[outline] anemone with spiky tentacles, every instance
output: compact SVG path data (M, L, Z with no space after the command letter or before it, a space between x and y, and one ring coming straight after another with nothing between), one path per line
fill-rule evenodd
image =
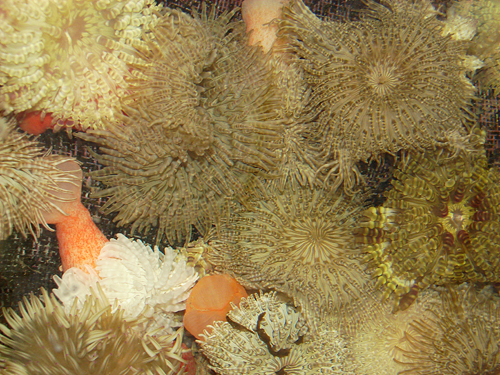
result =
M129 373L158 374L176 374L182 364L179 359L181 354L182 329L171 335L152 336L138 332L134 327L136 322L132 319L125 319L121 307L111 313L112 308L101 291L93 292L85 301L82 309L77 311L76 303L68 314L55 297L42 290L42 297L38 298L32 295L29 300L25 298L20 306L21 316L11 310L6 310L5 317L9 326L0 325L0 358L6 371L1 374L17 375L28 374L38 375L103 374L115 375Z
M164 16L154 31L154 38L143 52L149 64L135 66L136 78L129 81L130 95L123 97L126 127L113 127L106 131L92 131L80 137L100 144L102 154L95 154L95 158L106 167L91 175L108 186L95 196L110 197L102 209L106 213L119 211L115 219L122 225L132 223L132 229L142 230L155 226L159 227L157 241L165 234L169 242L189 241L193 226L204 235L219 218L229 199L243 199L257 192L254 185L257 177L275 177L280 156L276 150L283 145L282 121L279 116L280 95L272 80L272 74L264 63L264 56L257 48L245 45L244 25L231 21L233 13L223 15L216 19L213 13L190 16L179 11L167 9Z
M462 285L458 288L449 288L446 292L442 292L440 301L430 306L429 310L431 317L416 319L410 324L411 328L420 334L405 337L406 350L402 351L400 362L405 369L400 374L417 375L494 375L500 373L500 312L498 295L490 285L479 291L475 286Z
M62 166L69 162L75 163L75 159L56 155L51 155L24 133L17 131L15 122L6 118L0 118L0 239L5 239L15 230L25 236L30 232L36 239L40 231L40 224L50 230L43 215L54 210L60 211L56 204L71 201L69 191L63 188L64 184L79 186L81 182L78 178L80 170L65 171Z
M440 141L445 141L447 132L458 131L465 135L471 118L468 107L474 95L474 88L465 75L466 71L463 62L466 52L466 43L441 34L443 26L436 18L435 12L429 3L424 1L391 2L386 0L380 4L369 1L367 10L360 13L361 20L341 23L330 21L320 21L301 1L297 0L284 7L283 19L280 23L280 37L289 42L288 50L297 57L305 72L305 78L311 89L311 97L305 111L315 116L319 125L317 131L325 151L318 177L334 188L350 178L356 182L355 162L388 152L392 153L409 148L419 149L430 148ZM347 161L338 161L338 154L350 155ZM354 183L344 187L347 192L352 192Z
M251 208L234 208L226 220L222 220L217 229L216 237L210 243L213 247L207 254L207 260L216 266L220 271L232 274L242 285L251 289L263 289L270 288L287 294L299 305L312 326L340 323L342 330L348 330L348 324L344 324L350 315L363 314L354 307L363 299L373 299L368 276L360 262L362 254L356 250L351 232L360 216L361 210L360 202L352 202L341 195L330 196L320 189L298 188L293 191L289 185L284 192L269 192L269 197L253 203Z
M430 328L432 325L431 320L433 315L429 308L438 301L439 296L436 291L429 289L418 295L414 304L404 311L392 312L390 304L386 304L384 309L372 310L372 307L368 307L369 312L349 340L350 344L351 359L355 366L357 375L386 375L403 374L406 367L400 363L404 355L411 347L411 341L422 338L422 333L413 324L417 319L425 320Z
M490 286L482 287L465 283L460 285L428 289L419 294L415 302L406 310L395 313L373 314L371 318L365 325L351 340L351 348L352 358L358 375L390 375L394 374L417 375L491 375L498 374L500 367L499 323L500 313L498 293Z

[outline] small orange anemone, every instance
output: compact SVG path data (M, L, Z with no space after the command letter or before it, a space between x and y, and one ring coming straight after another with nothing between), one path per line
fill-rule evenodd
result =
M231 302L238 305L242 297L248 296L245 290L235 279L228 275L224 274L203 277L193 288L189 297L186 302L186 311L184 317L184 325L187 331L200 340L200 334L216 321L226 321L226 315L231 309Z

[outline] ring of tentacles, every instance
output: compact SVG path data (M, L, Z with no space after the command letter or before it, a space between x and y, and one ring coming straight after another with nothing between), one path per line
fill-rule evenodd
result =
M366 262L379 287L385 287L384 298L394 295L397 309L404 309L412 303L419 291L431 285L468 282L482 282L495 283L500 281L500 223L499 212L500 208L499 171L495 169L488 169L486 158L482 156L467 159L456 157L450 152L440 150L424 154L408 153L403 156L395 172L392 189L385 193L387 199L382 206L369 208L365 212L359 228L355 232L358 241L364 249Z

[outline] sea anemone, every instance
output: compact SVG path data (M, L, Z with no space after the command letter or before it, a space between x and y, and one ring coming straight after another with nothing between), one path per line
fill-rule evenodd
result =
M143 33L147 33L157 21L156 11L161 8L151 0L126 0L98 1L64 0L28 1L6 0L0 6L0 89L3 109L7 112L38 111L51 112L56 127L77 125L81 128L102 127L101 119L116 122L115 114L120 111L119 98L125 94L127 85L124 78L129 75L129 63L143 62L134 49L141 46Z
M277 31L283 7L289 1L275 0L245 0L242 4L242 17L245 22L249 35L248 42L252 45L260 45L266 54L266 61L273 74L273 81L279 91L281 105L279 109L280 116L285 120L283 148L278 151L280 155L279 177L268 181L272 189L283 191L285 184L292 184L294 189L299 186L310 187L320 185L315 173L318 167L316 160L319 149L313 140L315 136L310 123L312 120L305 110L311 89L307 86L301 65L290 56L285 47L288 41L284 38L277 39Z
M493 89L495 95L500 94L500 33L499 29L500 23L500 3L496 0L469 0L465 1L463 0L454 4L449 13L467 20L477 26L477 30L468 50L469 54L477 56L484 62L484 66L473 77L474 81L477 82L482 89Z
M348 368L346 361L348 352L344 342L335 331L323 332L311 337L304 336L307 331L307 327L300 313L291 307L279 301L274 292L250 296L241 300L240 308L235 307L228 315L234 325L227 322L215 322L211 333L204 332L204 340L198 342L201 346L203 352L210 360L211 368L219 374L226 375L265 374L302 374L306 375L321 374L353 374Z
M404 355L411 347L411 341L420 338L423 334L412 324L416 319L425 320L430 328L432 323L433 314L427 309L438 300L439 294L430 288L418 295L415 302L406 310L392 313L389 304L385 304L385 310L375 309L371 310L359 327L350 338L349 344L351 359L355 366L357 375L385 375L404 374L405 366L400 363Z
M242 298L247 296L247 292L235 279L228 275L224 274L205 276L199 281L192 290L186 302L186 310L183 321L186 330L199 339L201 334L207 329L207 326L212 325L214 321L225 321L227 313L231 310L232 306L237 306Z
M488 286L482 290L478 290L473 286L462 285L458 288L450 288L441 294L441 303L436 303L428 307L432 317L415 319L410 325L417 335L406 333L405 338L407 348L402 353L401 364L406 368L398 374L411 375L492 375L500 373L500 311L498 294Z
M317 164L316 157L319 153L314 148L314 146L310 140L309 128L299 121L294 121L287 124L285 128L283 141L284 147L279 151L280 155L280 161L278 165L279 177L268 180L267 183L272 190L284 192L288 185L294 190L306 187L311 188L318 187L320 184L316 176Z
M52 294L51 296L42 289L42 299L31 295L29 300L25 298L20 306L21 317L11 309L3 311L9 327L0 324L0 354L9 374L71 375L78 374L101 374L114 375L129 373L160 374L176 374L181 364L181 353L182 329L171 335L151 336L137 332L134 328L135 320L124 320L124 312L120 307L111 312L111 306L102 292L93 293L86 298L80 310L75 303L68 313Z
M0 173L1 177L0 186L0 238L5 239L15 230L25 237L30 232L34 238L38 237L40 230L39 223L47 229L52 230L47 224L45 217L49 212L63 212L62 208L65 203L75 200L71 188L80 186L81 181L80 168L73 169L76 164L75 159L56 155L50 155L50 151L46 151L24 133L18 132L15 128L15 121L0 117ZM72 166L68 171L66 166Z
M338 146L344 147L350 152L353 163L387 151L393 153L402 149L413 148L420 149L432 147L447 131L456 130L465 134L464 125L468 127L471 117L468 108L476 90L465 77L466 71L463 62L466 52L466 43L440 34L443 26L430 9L430 4L423 1L394 2L386 1L380 4L370 1L366 10L360 12L360 20L341 23L330 21L321 21L307 9L301 0L297 0L284 7L279 36L289 40L289 50L296 55L306 74L306 79L312 91L306 111L315 115L319 124L317 131L321 136L325 151L323 158L324 167L318 177L324 180L345 178L344 174L339 176L329 171L336 166L329 164L338 157Z
M204 10L201 17L191 17L181 12L168 9L154 31L155 38L147 46L148 65L135 67L137 79L130 81L130 95L124 97L125 127L114 127L104 131L95 131L80 136L101 145L101 154L95 154L96 159L106 167L92 173L92 177L104 183L108 187L93 195L97 197L110 197L102 209L105 214L118 211L115 221L122 225L132 223L132 231L158 226L157 242L166 234L168 242L189 241L193 225L203 236L219 218L228 200L254 194L254 177L270 178L276 175L279 155L276 151L282 144L282 124L278 114L280 106L278 90L272 85L272 74L264 63L262 54L257 48L245 45L243 24L229 22L233 14L226 14L216 19Z
M112 239L104 245L95 263L95 270L87 266L87 273L77 268L71 268L64 273L61 278L55 275L54 279L59 288L53 292L63 303L67 313L76 302L77 308L82 309L87 295L91 294L91 287L95 288L97 282L100 286L103 293L113 306L119 306L123 311L123 316L128 319L132 318L147 317L150 321L146 323L150 327L164 327L161 329L171 332L171 328L180 326L178 320L174 319L174 312L184 310L186 306L185 302L198 276L192 267L186 265L186 259L171 248L165 248L163 253L156 247L152 249L144 244L139 240L132 241L123 235L118 233L117 239Z
M499 282L500 263L496 255L500 245L500 193L498 189L500 178L497 170L489 169L484 155L454 156L454 152L440 149L422 154L412 152L404 154L394 173L393 189L384 194L387 199L383 205L366 210L357 233L359 244L365 244L366 259L379 286L385 286L384 298L393 294L400 309L406 307L419 291L430 285L440 285L465 282Z
M267 63L273 73L273 80L280 93L281 99L280 115L285 121L283 143L283 147L278 150L279 155L278 177L267 181L272 189L284 190L285 185L291 184L293 189L300 187L310 187L319 186L321 182L315 177L318 166L317 160L321 150L315 142L315 136L314 131L307 120L307 115L304 110L310 93L305 81L303 71L297 63L290 60L286 54L273 50L272 54L268 55Z
M360 261L362 257L361 253L355 250L354 238L351 233L361 215L361 207L359 202L353 202L341 195L329 196L320 189L301 188L294 191L289 187L283 192L269 193L269 197L252 203L253 209L235 208L227 219L217 227L217 237L210 243L213 247L213 251L207 253L207 261L213 263L219 271L231 274L247 288L263 290L269 288L282 292L292 297L313 326L322 322L325 317L332 319L340 319L349 310L348 305L354 301L369 297L369 277L364 271Z

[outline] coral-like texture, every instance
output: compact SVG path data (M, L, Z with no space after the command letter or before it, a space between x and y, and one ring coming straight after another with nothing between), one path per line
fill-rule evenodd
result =
M373 207L366 210L358 233L360 243L366 244L366 259L374 270L378 285L385 286L385 298L393 293L401 308L407 307L418 291L434 284L460 283L465 281L476 282L499 282L500 261L497 255L500 245L500 193L498 189L500 178L497 170L488 168L485 156L454 157L451 152L442 149L424 154L406 153L398 164L392 190L386 193L387 200L381 207Z
M276 52L268 57L268 64L272 69L274 75L273 79L281 94L281 103L280 115L285 121L285 126L283 142L284 146L280 150L279 177L273 179L268 182L272 189L283 191L286 185L290 184L294 189L298 187L312 187L320 185L320 181L316 177L316 171L318 167L317 157L320 153L320 147L312 142L315 137L313 128L307 120L308 116L304 109L309 95L309 90L305 82L304 73L299 64L289 59L286 55Z
M485 90L492 88L496 96L500 93L500 11L500 2L497 0L463 0L454 4L450 12L456 15L456 17L460 17L477 26L477 30L468 50L469 53L478 57L484 62L484 66L474 76L474 81L478 83L481 88Z
M352 360L355 366L357 375L387 375L404 374L405 366L400 362L404 359L403 355L411 349L411 341L422 338L422 333L413 324L416 319L425 320L430 328L432 324L430 318L434 317L429 307L436 303L439 297L438 293L431 289L419 293L415 302L406 310L393 313L390 304L386 303L383 312L378 309L371 310L359 328L350 338L349 345Z
M399 374L418 375L491 375L498 374L500 370L500 311L498 294L490 287L486 287L482 290L476 290L474 286L463 285L456 289L451 289L441 294L441 301L430 306L429 312L433 315L426 318L415 319L410 325L417 335L411 335L409 331L403 341L406 348L402 353L401 364L406 368Z
M144 244L139 240L132 241L123 235L118 233L117 239L112 239L104 245L96 262L95 271L89 268L87 273L75 268L70 269L64 273L62 278L54 277L59 289L54 289L54 293L63 303L67 313L72 309L76 299L78 308L82 310L86 296L91 294L91 288L95 288L97 281L104 294L114 308L118 306L123 310L124 317L129 318L147 317L151 319L150 326L162 326L167 331L171 332L171 328L180 325L173 321L173 312L184 310L186 306L185 302L198 277L193 267L186 265L186 259L172 248L165 248L163 253L156 247L152 249Z
M56 126L102 127L101 120L116 121L115 114L120 111L119 98L125 94L127 85L124 79L129 73L129 64L142 61L134 49L142 44L142 33L147 33L157 20L156 11L161 8L151 0L115 0L109 1L87 0L29 0L25 1L7 0L0 4L0 89L3 109L8 112L36 111L51 112Z
M41 299L32 295L29 300L25 298L20 306L21 316L10 310L6 310L5 317L10 327L0 325L0 356L5 363L6 371L1 374L18 375L24 374L41 375L106 374L111 375L126 374L176 374L182 364L179 359L181 354L182 329L171 335L159 335L154 337L137 332L133 327L136 322L132 320L125 320L121 309L111 312L111 306L102 292L94 293L86 298L82 309L78 310L75 303L68 313L54 297L43 290Z
M73 158L56 155L51 155L24 133L18 132L14 121L0 117L0 239L4 239L16 230L24 236L30 233L36 238L39 234L41 223L47 230L52 230L47 224L43 214L56 211L61 212L58 204L72 200L66 197L71 196L70 191L63 188L64 184L78 186L81 182L77 177L79 170L71 171L63 170L59 167L68 162L74 162Z
M102 208L105 213L119 211L115 219L121 225L132 224L132 229L145 230L152 226L158 226L158 241L165 234L169 242L189 240L193 224L203 235L217 221L227 200L245 196L254 176L270 177L276 174L279 155L276 151L282 144L282 126L278 114L280 106L278 90L272 85L271 75L258 48L246 46L242 24L230 22L232 14L226 14L217 19L204 11L201 16L192 17L174 10L168 10L154 31L155 41L148 44L148 66L137 66L137 79L130 82L131 95L125 97L126 129L117 127L105 132L95 131L81 137L101 144L101 154L94 157L106 167L91 175L109 186L95 195L110 198Z
M464 132L463 126L468 124L470 116L467 109L476 91L465 75L466 71L463 62L467 47L466 43L440 34L443 26L437 19L430 3L422 1L368 3L368 9L360 13L361 20L341 23L330 21L321 21L307 9L301 0L296 0L285 6L279 34L290 42L290 51L296 55L306 74L305 78L311 88L311 98L305 110L317 116L319 140L324 146L324 166L320 177L335 188L340 185L339 180L345 180L354 161L363 160L386 151L395 152L401 149L414 148L420 149L431 147L448 132L454 130ZM348 150L349 160L335 164L341 150Z
M281 350L286 349L291 349L299 339L307 333L308 329L305 320L302 315L293 308L285 303L282 303L277 296L276 292L264 293L260 292L260 295L252 295L246 298L242 299L238 307L233 306L233 309L228 313L228 317L231 321L236 322L248 330L255 332L261 331L268 339L269 344L272 350L277 353Z
M354 249L354 241L351 232L360 216L360 208L356 208L356 204L340 195L330 197L321 189L311 190L303 187L294 191L289 187L282 193L269 194L269 198L254 202L251 209L234 209L226 221L222 221L218 229L218 241L213 241L213 251L207 253L207 260L217 266L220 270L234 275L245 287L259 289L271 288L285 293L294 298L295 302L303 308L303 312L313 325L326 316L337 318L343 314L352 300L361 298L367 290L366 284L369 279L360 263L361 254Z
M251 296L241 301L242 309L235 308L228 316L242 328L236 328L228 322L216 322L211 333L206 333L203 341L199 341L203 352L209 359L212 367L218 374L229 375L263 374L267 375L276 374L312 375L317 374L352 374L346 362L348 351L344 342L335 331L320 333L312 337L296 341L307 332L300 314L290 307L279 301L274 293L261 294L257 296Z

